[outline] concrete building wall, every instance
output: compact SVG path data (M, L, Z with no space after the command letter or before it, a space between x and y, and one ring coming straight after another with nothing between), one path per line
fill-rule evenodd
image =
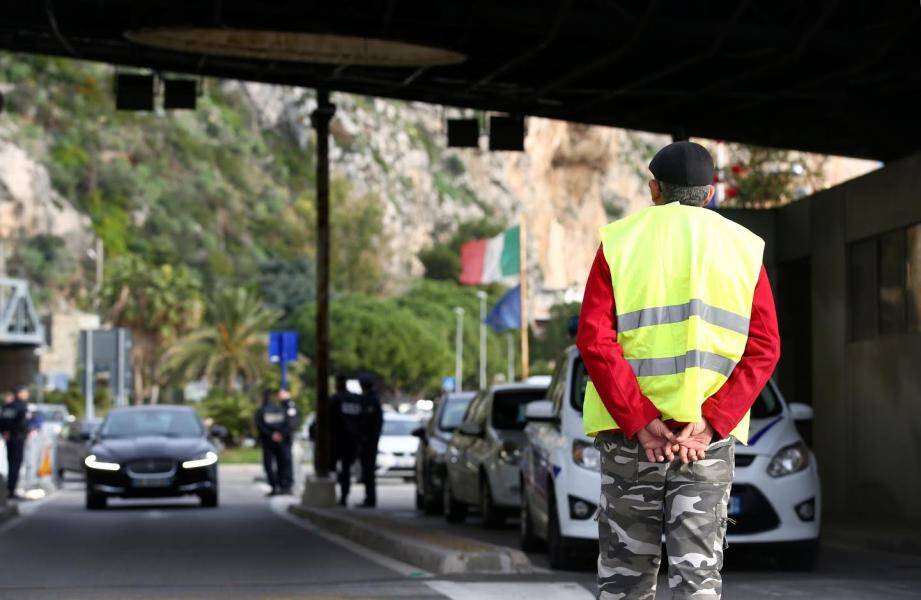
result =
M767 240L765 261L771 272L783 340L783 356L776 375L788 398L812 404L815 411L811 442L819 462L826 513L847 516L870 515L895 517L918 524L917 500L921 495L921 333L882 333L869 339L852 340L848 331L848 285L878 287L878 281L848 281L849 243L921 223L921 153L789 205L772 211L725 211L725 215L749 227Z

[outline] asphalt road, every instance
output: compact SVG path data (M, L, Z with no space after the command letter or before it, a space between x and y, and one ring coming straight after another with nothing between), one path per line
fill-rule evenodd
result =
M200 509L195 500L145 501L114 501L110 510L95 513L83 510L82 482L67 482L65 489L45 501L22 504L23 515L0 528L0 600L11 599L215 599L406 598L586 600L593 597L594 577L590 567L578 572L547 572L525 577L460 577L442 580L424 576L418 570L317 531L284 513L285 499L266 500L262 487L254 482L255 469L234 467L221 469L222 503L218 509ZM918 598L921 587L921 559L827 548L816 573L796 574L746 566L726 570L724 599L813 598L819 599ZM503 530L483 531L474 515L466 525L453 526L436 517L422 517L411 510L412 486L400 483L381 485L382 510L398 518L425 518L428 526L496 543L515 545L517 533L513 522ZM542 556L533 555L535 564L547 566ZM669 597L663 581L658 598Z

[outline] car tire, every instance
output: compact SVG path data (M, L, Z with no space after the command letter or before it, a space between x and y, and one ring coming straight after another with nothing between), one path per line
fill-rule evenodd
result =
M572 545L561 533L558 514L555 497L555 491L552 487L548 487L548 521L547 544L548 557L551 568L556 569L569 570L573 568L573 550Z
M86 510L104 510L107 506L107 497L102 494L87 492L86 495Z
M450 523L462 523L466 518L468 511L467 505L459 501L455 498L451 489L450 481L446 477L443 493L443 507L445 520Z
M531 514L529 505L527 501L527 495L523 479L520 486L522 497L520 519L520 549L526 552L538 552L544 550L544 542L536 535Z
M505 512L499 507L494 502L488 477L485 473L481 473L480 480L480 509L482 516L482 526L487 529L495 529L499 528L505 523L506 517Z
M810 572L815 569L819 554L819 547L818 540L810 540L801 542L794 542L783 545L783 549L778 551L775 556L778 564L784 570L800 572Z
M219 503L219 497L217 489L209 491L201 492L199 495L201 507L206 508L214 508L218 507Z

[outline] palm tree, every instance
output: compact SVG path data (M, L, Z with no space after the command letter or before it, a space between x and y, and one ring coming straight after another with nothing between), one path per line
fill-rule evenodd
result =
M212 385L227 391L233 390L241 379L244 385L251 384L265 375L269 367L267 356L267 333L279 317L278 313L265 307L257 297L243 288L233 288L220 291L208 309L209 324L183 337L164 353L162 367L174 380L183 381L203 377Z

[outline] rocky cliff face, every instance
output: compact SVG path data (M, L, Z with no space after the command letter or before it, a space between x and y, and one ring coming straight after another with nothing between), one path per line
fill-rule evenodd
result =
M640 136L656 143L657 138L615 129L530 118L524 152L489 152L485 150L446 148L445 120L447 109L441 107L336 94L337 114L332 126L334 142L332 152L333 170L351 181L355 192L376 194L385 205L385 223L392 246L390 270L397 276L407 277L422 274L416 253L440 236L448 236L457 223L487 215L514 226L523 213L529 234L529 249L534 281L548 301L578 295L597 245L597 227L644 204L645 190L630 136ZM282 128L295 136L306 150L310 144L309 113L316 105L312 92L257 84L241 84L267 126Z

